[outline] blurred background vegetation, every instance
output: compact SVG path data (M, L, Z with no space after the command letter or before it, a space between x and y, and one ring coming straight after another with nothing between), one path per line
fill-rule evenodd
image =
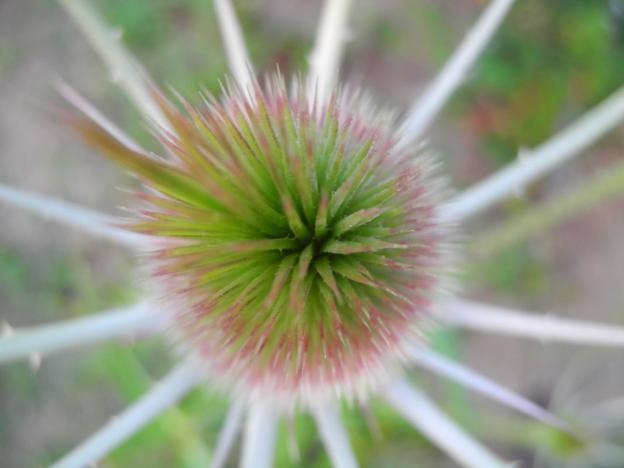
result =
M524 0L519 3L459 94L455 97L430 135L431 146L439 153L460 189L516 158L519 150L536 146L624 83L624 1L584 0ZM620 132L602 143L593 155L534 188L468 228L464 274L465 289L476 296L531 307L563 309L579 300L573 290L589 281L574 261L588 263L597 258L604 283L622 271L607 263L616 245L595 234L624 228L624 224L609 224L621 210L624 185L623 136ZM110 344L76 355L50 358L35 375L29 365L15 364L0 370L0 465L6 467L42 466L52 461L145 391L171 364L166 345L151 341L130 346ZM344 71L348 80L365 85L378 99L403 109L441 66L486 2L477 0L392 0L387 3L364 1L356 8ZM109 245L95 247L90 240L71 243L45 238L46 249L37 249L38 240L23 241L18 231L7 229L0 242L0 317L16 327L73 317L132 301L137 294L129 256L117 253L108 259ZM123 39L158 81L170 85L191 100L201 86L216 94L227 69L210 0L101 0L95 3L104 17L123 32ZM227 405L222 397L201 388L105 460L103 467L206 467ZM254 63L261 74L278 66L287 75L304 71L321 1L235 1ZM430 381L426 375L416 374L412 377L430 388L442 406L458 420L510 456L532 467L535 446L549 453L564 466L582 449L552 432L475 399L459 386ZM537 366L528 362L541 354L495 340L486 346L451 330L432 337L435 347L450 356L467 361L548 406L565 362L554 352ZM429 443L384 406L373 401L369 415L344 407L352 437L362 467L452 466ZM72 63L69 41L82 41L54 0L0 3L0 30L10 31L0 41L0 97L31 55L28 35L44 40L38 32L53 18L50 34L61 64ZM282 466L330 466L311 420L304 416L281 426L277 462ZM88 77L103 84L96 86L53 60L45 72L75 79L129 132L149 145L148 136L136 115L99 70ZM589 302L604 293L597 289L583 306L605 310L603 318L621 318L622 293L610 301ZM19 185L21 174L3 167L3 182ZM26 229L46 238L46 229L33 220ZM124 198L118 193L94 204L106 206ZM594 251L588 237L606 242L604 250ZM25 155L34 172L39 155ZM12 223L10 211L2 211L3 223ZM75 175L88 180L95 175L86 171ZM287 436L294 427L297 443Z

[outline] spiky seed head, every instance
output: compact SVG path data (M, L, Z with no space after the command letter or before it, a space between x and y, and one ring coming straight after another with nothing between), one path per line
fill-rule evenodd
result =
M221 100L205 95L202 104L194 108L182 100L182 113L159 93L154 94L176 133L156 132L168 155L162 158L130 149L86 119L73 121L87 140L134 174L150 189L140 195L147 206L131 227L160 239L158 246L145 260L151 279L174 316L173 323L186 348L205 362L211 374L249 395L270 396L289 402L302 402L321 395L338 393L354 395L388 372L400 357L403 343L414 338L438 291L444 240L436 217L439 182L433 175L431 160L419 151L397 151L393 117L377 110L358 92L338 90L326 104L320 105L303 91L308 88L296 79L292 91L287 93L284 79L277 75L247 94L230 84Z

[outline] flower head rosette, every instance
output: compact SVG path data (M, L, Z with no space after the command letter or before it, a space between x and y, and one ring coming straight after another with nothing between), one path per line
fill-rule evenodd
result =
M249 94L231 85L221 101L207 95L198 108L183 102L184 114L158 93L157 101L176 133L156 132L170 156L166 158L142 153L126 146L88 120L74 121L88 140L140 178L149 190L140 195L147 205L131 228L160 239L158 248L145 259L154 289L174 315L172 322L186 348L191 349L212 372L245 391L259 397L273 395L290 401L328 393L360 393L375 379L392 369L405 341L412 342L438 288L443 238L436 220L436 197L441 182L432 175L432 163L426 155L397 149L393 118L388 113L378 112L357 92L338 91L324 106L307 97L301 82L289 93L280 75L268 79L264 91L257 83Z

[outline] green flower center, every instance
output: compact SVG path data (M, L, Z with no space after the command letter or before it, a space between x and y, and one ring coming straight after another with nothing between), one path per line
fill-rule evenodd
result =
M132 228L168 241L148 259L154 280L165 289L164 298L172 306L185 342L215 370L242 387L299 395L317 390L348 390L379 374L400 352L402 342L413 337L436 289L442 238L435 220L437 181L432 178L430 161L425 155L395 150L392 118L371 108L359 94L340 92L322 108L312 107L303 92L286 93L282 78L271 79L264 92L257 87L252 99L233 89L221 102L209 97L199 109L187 105L183 114L160 96L160 104L176 134L159 136L170 157L156 158L130 150L93 125L79 123L87 138L139 177L152 190L142 196L148 205Z

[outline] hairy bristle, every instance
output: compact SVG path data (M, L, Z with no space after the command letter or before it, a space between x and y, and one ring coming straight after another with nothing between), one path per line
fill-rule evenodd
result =
M73 122L88 140L138 177L150 190L141 197L146 204L132 229L168 240L146 258L150 277L175 317L174 323L186 346L206 362L212 372L233 385L264 395L292 396L295 400L316 392L350 392L379 375L400 355L403 342L414 337L438 290L444 239L435 215L440 182L434 177L430 159L422 153L396 150L393 118L377 110L357 92L337 91L326 104L315 109L299 80L288 93L283 79L276 74L250 95L228 85L221 101L207 95L196 108L180 99L181 111L158 92L157 101L176 133L156 132L171 157L163 158L129 149L86 119Z

